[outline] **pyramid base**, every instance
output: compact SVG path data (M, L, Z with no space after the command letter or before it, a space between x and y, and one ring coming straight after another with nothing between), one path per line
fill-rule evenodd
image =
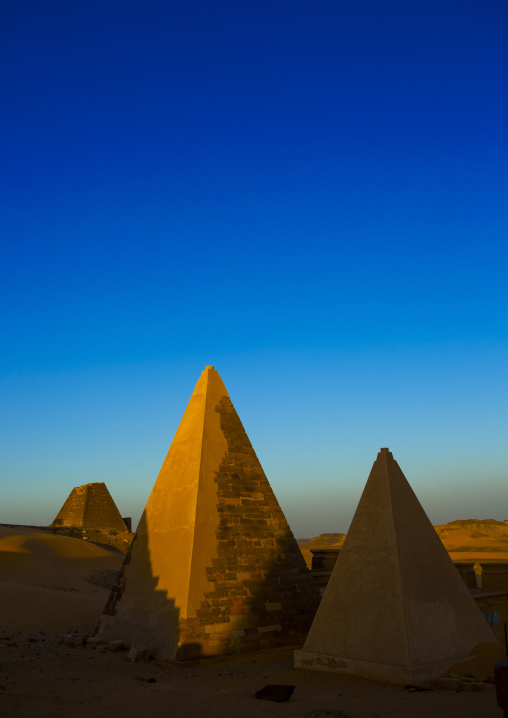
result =
M138 648L148 648L153 658L166 660L181 664L198 661L233 657L242 654L287 647L303 646L307 634L299 631L285 632L280 630L280 626L251 628L246 631L238 628L238 624L217 624L208 628L215 628L216 632L197 631L191 632L182 640L183 635L190 625L195 628L195 618L188 621L183 620L164 631L160 627L162 622L158 624L145 626L140 622L135 612L119 616L103 614L95 635L107 644L120 639L129 649L133 644ZM271 633L263 628L279 628ZM231 625L231 630L224 629ZM180 633L180 642L177 640Z
M470 660L471 656L451 659L447 661L421 665L412 667L394 665L329 655L302 650L295 650L294 655L294 667L300 669L341 673L357 676L399 685L414 685L441 677L453 666L460 662Z

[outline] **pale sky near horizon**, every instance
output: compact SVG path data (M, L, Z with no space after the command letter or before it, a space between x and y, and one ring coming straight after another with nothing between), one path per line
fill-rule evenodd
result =
M346 531L378 450L388 445L434 524L471 517L508 519L507 364L508 168L508 5L504 0L436 2L232 1L46 0L9 0L0 9L1 105L0 314L0 523L49 524L74 486L104 480L122 513L138 520L200 372L209 363L217 368L296 536Z

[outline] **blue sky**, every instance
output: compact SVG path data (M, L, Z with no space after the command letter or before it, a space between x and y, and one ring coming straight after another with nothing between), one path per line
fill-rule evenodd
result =
M379 447L389 446L434 523L469 517L507 518L507 323L508 6L505 0L451 2L224 1L5 1L0 9L1 262L0 467L2 522L50 523L74 485L105 480L122 513L138 519L199 374L207 363L218 368L294 532L299 536L346 530Z

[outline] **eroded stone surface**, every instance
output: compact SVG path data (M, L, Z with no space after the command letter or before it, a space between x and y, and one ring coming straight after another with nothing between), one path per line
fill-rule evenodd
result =
M254 650L303 641L318 604L317 594L299 548L229 397L224 395L214 409L220 416L221 429L228 443L228 449L216 473L218 525L216 533L218 555L206 569L208 581L213 585L213 590L206 593L195 619L188 619L180 628L181 643L180 656L193 654L187 646L198 642L204 654L231 653L235 648Z
M95 482L76 487L72 491L54 520L52 525L56 527L64 526L85 529L114 530L120 532L126 532L127 528L105 484L101 482Z
M128 643L149 645L154 656L185 660L298 643L303 641L319 603L319 595L301 553L220 377L213 367L206 368L197 384L145 509L134 541L105 609L98 635L107 640L121 639Z

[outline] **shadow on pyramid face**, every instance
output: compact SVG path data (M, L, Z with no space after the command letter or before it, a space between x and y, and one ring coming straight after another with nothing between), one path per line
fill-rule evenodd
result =
M107 640L119 640L150 648L155 657L184 660L217 656L303 642L318 606L320 596L300 551L237 414L217 372L208 367L198 382L148 502L117 587L112 591L98 634Z
M231 552L219 549L219 555L209 573L214 589L206 594L197 613L197 620L187 624L187 637L179 647L178 657L182 660L237 653L297 644L303 642L308 631L319 601L311 581L307 585L299 564L299 557L294 550L294 537L288 528L287 536L280 536L274 546L264 550L257 546L256 558L246 565L246 553L240 553L237 560L231 560Z
M103 627L108 627L114 636L129 636L129 643L141 648L149 647L153 655L170 655L176 652L178 642L179 610L175 604L175 600L168 597L167 591L158 589L159 579L153 573L147 539L146 515L143 513L135 536L119 573L117 581L111 592L103 612ZM124 596L127 578L137 587ZM133 554L135 555L135 564L131 565Z
M154 575L148 539L150 532L145 512L142 517L137 532L103 612L102 629L108 640L124 640L128 635L128 644L149 648L153 656L185 661L302 643L306 636L319 602L319 598L294 537L281 512L276 520L272 519L274 503L264 506L267 518L256 518L256 528L245 529L241 523L234 530L228 516L223 516L217 529L217 556L207 570L208 585L213 589L205 593L195 616L184 618L169 591L159 589L160 577ZM221 508L232 505L220 502ZM132 589L125 593L127 582Z
M219 523L215 532L217 554L206 568L207 578L213 588L205 594L194 621L187 623L187 634L178 651L181 658L193 658L295 644L304 640L319 602L319 596L299 548L229 397L224 396L214 408L219 415L221 431L227 442L227 448L215 477L217 501L216 507Z

